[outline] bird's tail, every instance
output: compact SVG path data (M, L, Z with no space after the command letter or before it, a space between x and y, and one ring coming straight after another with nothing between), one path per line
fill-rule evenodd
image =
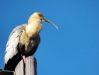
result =
M8 60L7 64L5 64L4 69L5 70L7 70L14 71L17 65L22 58L21 58L20 54L15 54L17 55L13 56L14 57Z

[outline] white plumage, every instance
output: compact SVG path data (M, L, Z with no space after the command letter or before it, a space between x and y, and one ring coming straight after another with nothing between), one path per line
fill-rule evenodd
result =
M24 30L27 24L23 24L23 25L18 26L15 28L13 30L10 35L8 39L8 41L6 45L6 53L4 59L5 64L7 64L8 60L12 58L12 57L18 53L17 46L19 42L19 39L22 33L22 30Z

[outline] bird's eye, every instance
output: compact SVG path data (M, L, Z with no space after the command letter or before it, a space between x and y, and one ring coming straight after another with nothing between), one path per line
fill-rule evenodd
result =
M39 19L42 21L42 18Z

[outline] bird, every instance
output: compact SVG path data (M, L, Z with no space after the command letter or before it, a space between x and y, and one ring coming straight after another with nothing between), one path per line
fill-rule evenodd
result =
M25 62L26 58L27 57L33 55L36 51L39 45L40 41L40 35L39 35L42 29L42 22L46 22L50 23L58 29L58 26L49 20L47 19L45 19L44 15L40 12L34 12L29 18L27 24L22 24L14 28L10 34L8 38L8 40L6 46L5 54L4 59L4 65L5 63L4 68L4 70L8 70L13 71L15 70L15 68L19 61L23 59L24 63L27 63Z

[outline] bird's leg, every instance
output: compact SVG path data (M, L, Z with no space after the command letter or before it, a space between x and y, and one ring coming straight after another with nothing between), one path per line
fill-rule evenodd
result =
M22 55L23 61L23 75L25 75L25 70L26 64L25 66L26 60L26 56L24 55Z
M26 63L26 57L27 56L23 55L22 56L24 63Z

